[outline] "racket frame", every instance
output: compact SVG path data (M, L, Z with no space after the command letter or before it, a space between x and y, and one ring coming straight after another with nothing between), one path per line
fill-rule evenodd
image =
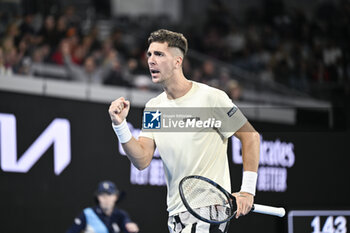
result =
M194 216L199 219L205 222L215 224L219 224L224 223L229 221L235 216L236 212L235 210L232 215L226 219L221 221L209 220L207 219L202 217L193 210L188 203L185 197L183 190L182 185L187 179L191 179L193 178L201 180L211 184L212 185L218 189L227 197L229 206L231 207L236 206L233 202L234 202L236 198L230 193L218 184L210 179L199 175L192 175L184 177L181 181L180 180L179 187L180 197L187 210ZM253 212L281 217L285 216L285 209L282 207L275 207L257 204L253 204L252 208L251 208L250 212Z
M232 210L235 205L233 203L234 197L222 187L218 184L210 179L202 176L196 175L185 176L180 182L179 185L179 190L181 199L186 208L192 215L201 220L208 223L215 224L219 224L227 222L231 220L235 215L236 211L229 217L227 219L220 221L211 220L204 218L195 212L190 206L185 197L182 185L186 180L195 178L206 182L209 183L219 190L225 195ZM205 207L207 206L202 206Z

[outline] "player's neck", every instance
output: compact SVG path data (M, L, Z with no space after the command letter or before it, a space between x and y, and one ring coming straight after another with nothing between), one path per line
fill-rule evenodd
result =
M181 97L185 95L189 92L192 87L192 82L186 79L182 73L179 77L175 78L175 77L170 80L169 81L169 82L164 85L163 88L166 94L168 99L176 99Z

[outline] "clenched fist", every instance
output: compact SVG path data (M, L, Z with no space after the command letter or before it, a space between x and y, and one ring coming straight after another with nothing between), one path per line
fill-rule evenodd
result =
M122 97L121 97L116 100L112 102L109 108L109 113L112 121L114 125L118 125L123 122L123 120L127 117L130 107L130 102L124 99L126 98Z

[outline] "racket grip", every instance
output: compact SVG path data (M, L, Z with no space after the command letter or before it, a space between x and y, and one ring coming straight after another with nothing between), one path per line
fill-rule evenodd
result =
M254 204L252 211L258 213L264 214L277 216L279 217L283 217L285 214L285 209L282 207L275 207L263 205L258 204Z

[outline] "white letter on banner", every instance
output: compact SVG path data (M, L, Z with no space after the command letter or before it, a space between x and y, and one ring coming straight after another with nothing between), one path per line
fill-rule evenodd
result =
M52 144L54 145L54 171L57 176L67 167L70 162L71 158L70 129L70 124L68 120L58 118L52 121L51 123L17 161L17 149L16 126L16 117L12 114L6 114L0 113L0 145L1 167L3 171L10 172L18 172L25 173L29 171L32 167L43 155Z

